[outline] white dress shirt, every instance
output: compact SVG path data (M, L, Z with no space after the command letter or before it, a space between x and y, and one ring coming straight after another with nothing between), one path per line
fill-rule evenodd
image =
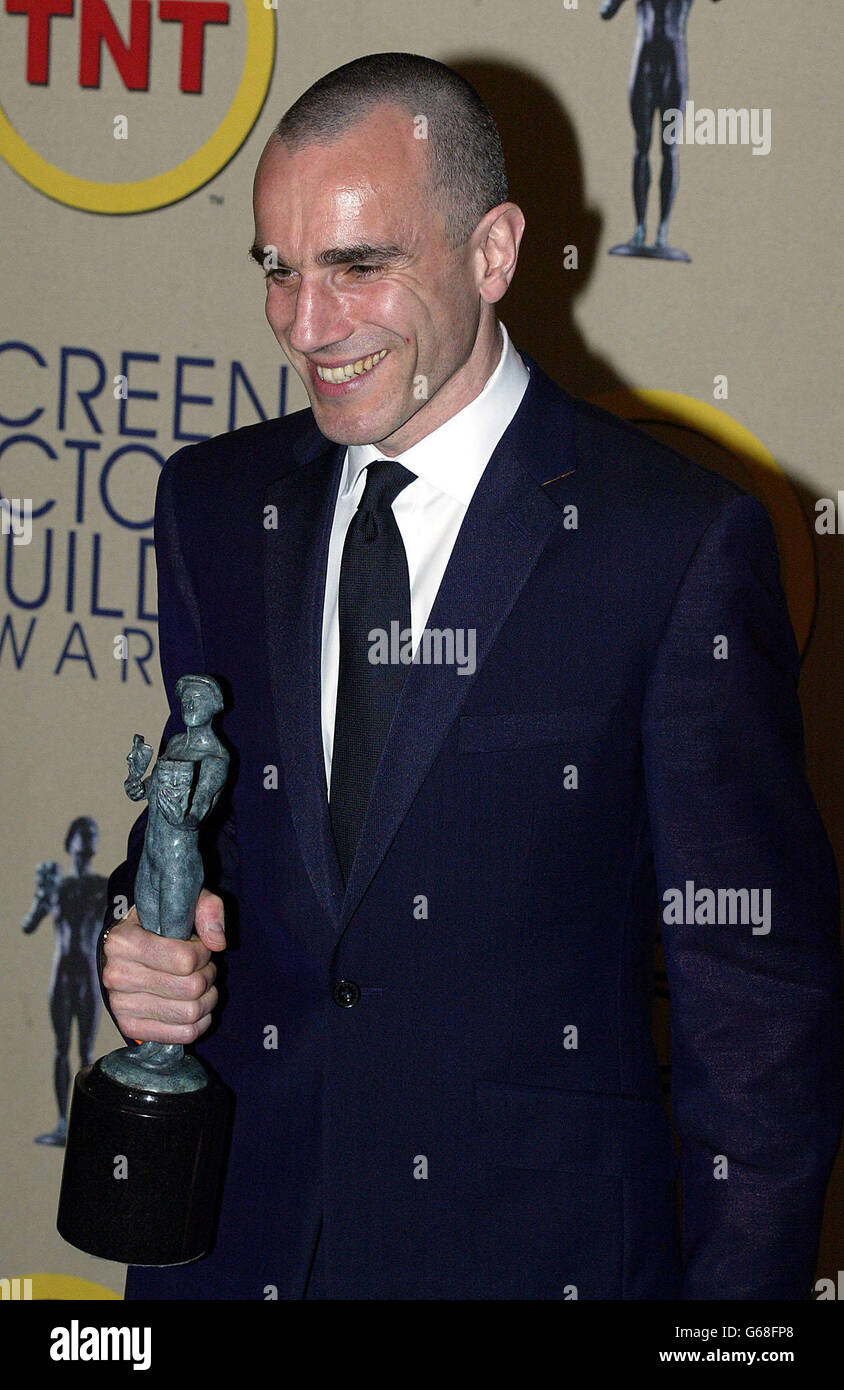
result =
M517 410L529 380L528 371L499 320L503 344L499 361L479 395L436 429L395 458L417 476L395 499L391 506L406 550L410 587L412 643L416 652L469 504L492 453ZM364 491L366 464L384 456L374 444L350 445L346 452L329 545L323 615L321 666L321 706L326 785L329 789L339 670L338 588L341 561L346 532Z

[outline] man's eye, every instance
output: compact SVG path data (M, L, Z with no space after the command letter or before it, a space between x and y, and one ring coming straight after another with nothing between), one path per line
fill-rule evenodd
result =
M266 278L277 284L286 284L290 283L293 272L285 268L275 268L266 271ZM380 266L361 263L351 265L348 270L358 278L365 279L375 274L380 270Z

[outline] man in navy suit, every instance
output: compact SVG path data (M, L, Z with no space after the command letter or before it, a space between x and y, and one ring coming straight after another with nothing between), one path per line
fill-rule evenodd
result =
M805 778L795 650L769 518L754 498L562 390L511 343L494 310L512 280L525 218L509 197L497 130L476 92L451 70L422 57L382 53L345 65L304 93L268 141L255 178L255 257L266 271L268 321L307 389L312 409L182 449L163 468L155 506L162 673L172 712L163 741L180 727L175 681L188 672L214 674L229 691L222 729L233 752L232 796L205 846L208 874L189 943L144 934L133 911L108 931L101 978L113 1016L125 1037L192 1043L235 1093L237 1106L217 1243L211 1255L187 1267L129 1270L128 1297L270 1299L801 1299L810 1295L826 1186L840 1136L842 987L834 859ZM660 914L671 997L675 1150L651 1034L652 949ZM139 818L108 892L130 902L146 817ZM223 900L239 908L220 1009L212 955L224 947Z

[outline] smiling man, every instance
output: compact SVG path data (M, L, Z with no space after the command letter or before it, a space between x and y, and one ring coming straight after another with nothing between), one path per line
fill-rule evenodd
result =
M449 189L441 155L432 154L427 124L445 125L447 112L415 122L406 108L387 101L370 108L344 101L315 124L308 107L290 112L264 150L255 178L256 260L268 269L267 317L278 341L306 385L317 424L325 437L343 444L378 443L381 452L394 457L437 429L480 394L501 356L501 333L492 306L504 295L514 272L525 217L507 200L503 160L485 184L465 190ZM437 174L444 186L437 212Z
M496 126L474 89L448 67L415 55L379 53L329 73L299 98L270 137L256 173L254 256L266 274L266 317L309 393L310 409L180 450L162 470L156 509L162 673L172 712L163 740L178 728L177 677L205 670L228 687L225 733L235 752L232 796L206 844L206 880L189 943L148 935L133 911L108 931L101 979L113 1016L125 1037L194 1043L238 1096L217 1247L193 1266L129 1270L128 1298L349 1299L796 1299L809 1297L827 1180L841 1131L841 976L835 864L804 774L796 649L765 509L730 484L562 391L508 336L495 311L514 277L525 217L511 200ZM724 910L662 913L673 1027L672 1136L650 1029L653 948L661 905L687 901L690 882ZM131 900L146 818L140 817L108 892ZM763 893L770 927L760 936L735 906ZM398 632L406 655L373 659L372 634ZM226 1000L219 1008L214 961L228 932ZM455 657L472 633L472 670Z

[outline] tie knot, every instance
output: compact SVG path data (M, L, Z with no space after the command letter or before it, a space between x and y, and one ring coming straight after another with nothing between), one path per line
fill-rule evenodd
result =
M386 510L391 506L397 495L415 479L416 475L395 460L385 459L376 459L367 466L365 485L358 509L363 512L377 512Z

